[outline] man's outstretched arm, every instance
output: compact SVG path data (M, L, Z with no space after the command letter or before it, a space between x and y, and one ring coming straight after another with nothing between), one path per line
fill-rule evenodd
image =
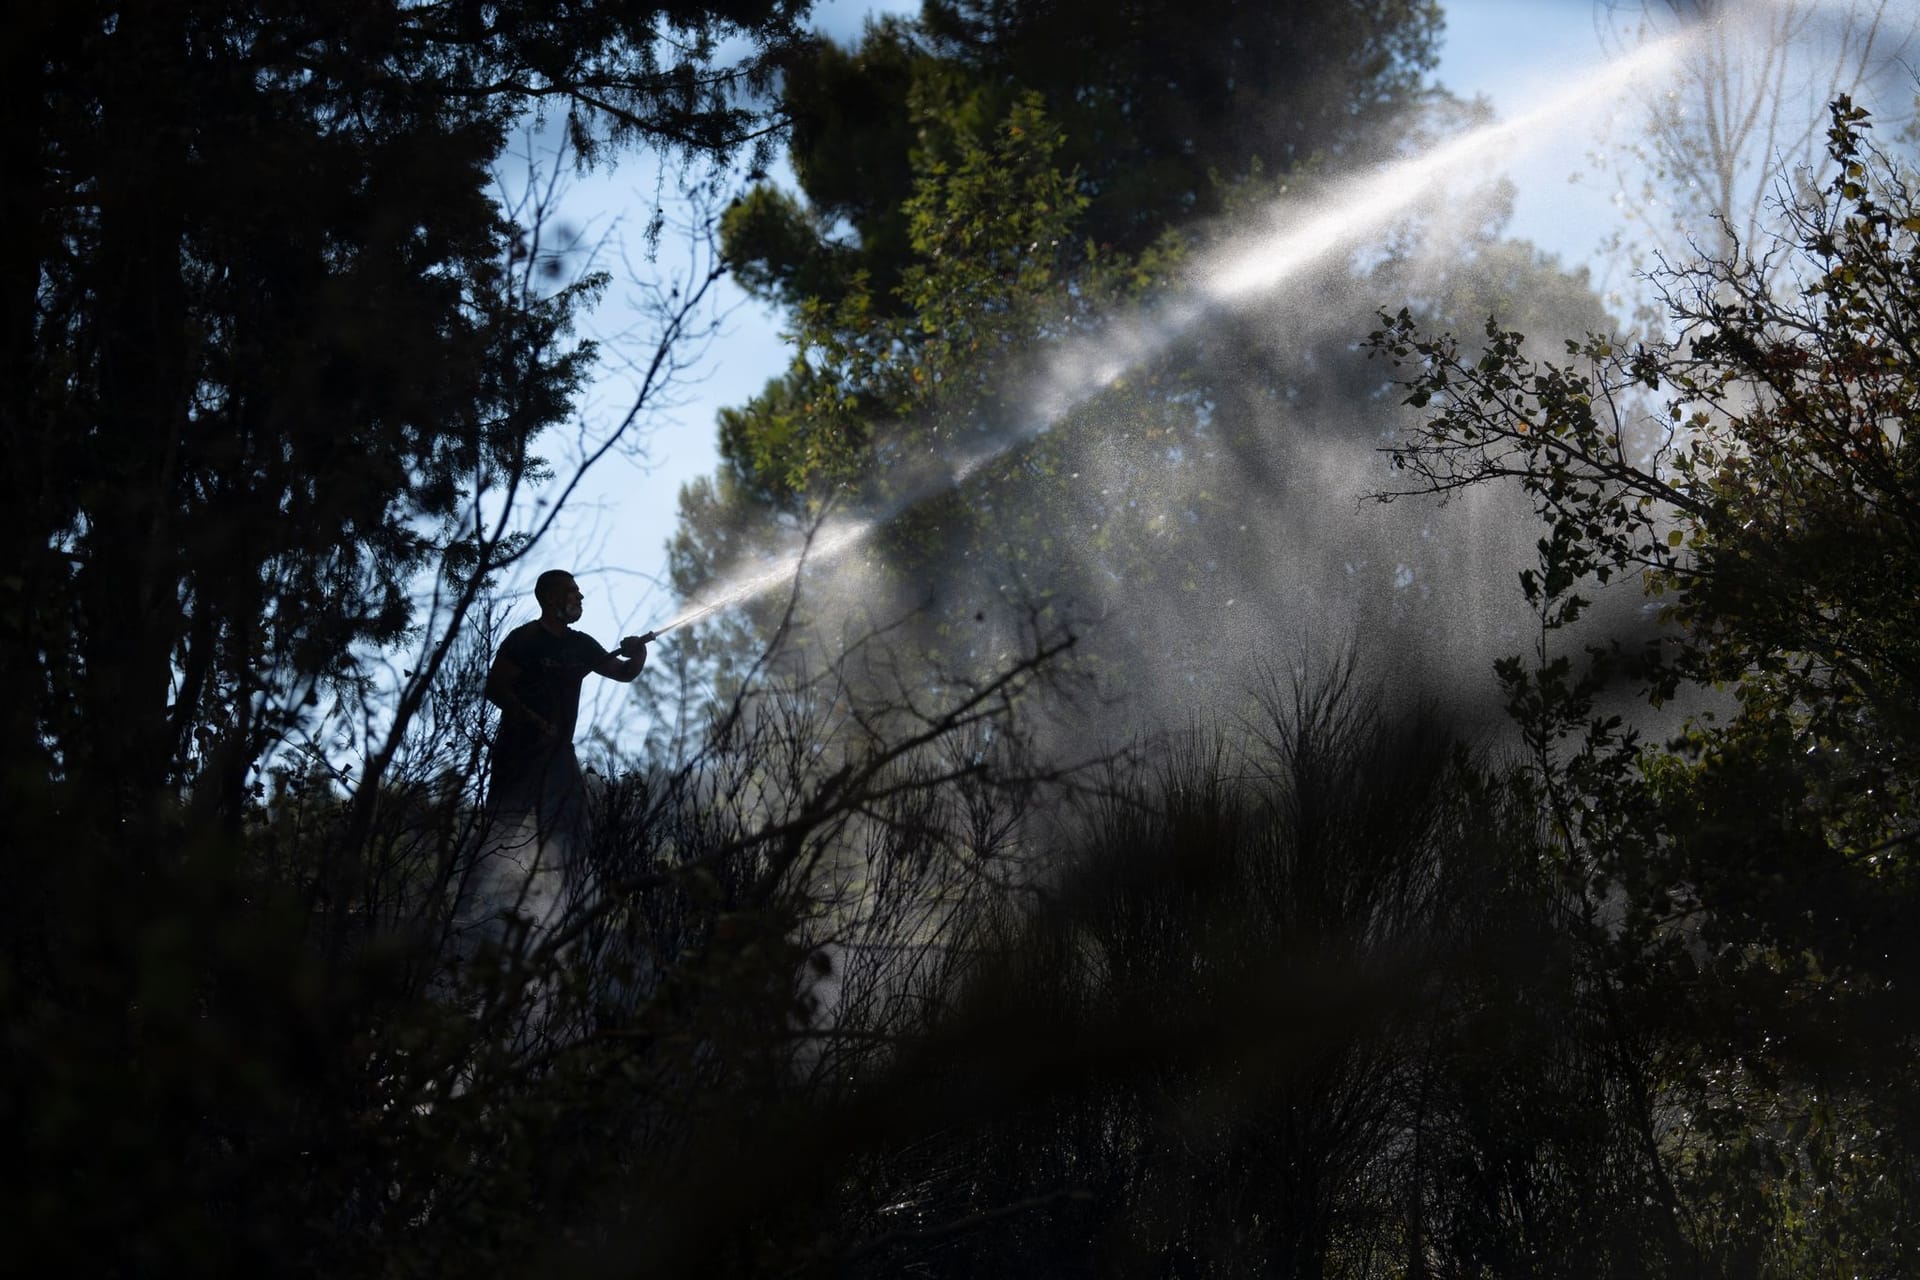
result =
M606 655L594 669L601 676L624 683L629 683L636 679L645 665L647 640L641 637L629 636L622 640L616 651Z

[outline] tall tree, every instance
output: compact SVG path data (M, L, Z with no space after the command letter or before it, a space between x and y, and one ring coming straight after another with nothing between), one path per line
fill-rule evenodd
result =
M494 567L476 556L481 507L529 479L532 439L566 414L588 354L566 338L573 310L592 290L523 288L514 228L490 199L490 167L512 122L531 109L560 111L585 152L630 139L715 155L754 136L775 52L793 43L795 6L775 0L717 9L591 4L370 4L321 12L286 4L13 6L6 20L9 226L4 255L4 440L26 483L5 517L4 541L17 607L7 614L11 781L36 793L50 776L79 787L109 844L167 788L193 784L204 801L232 815L246 768L295 715L315 681L353 681L363 652L406 633L413 576L465 540L468 577ZM716 44L733 31L748 36L743 59L723 61Z
M1377 128L1420 100L1436 57L1441 8L1424 0L1379 0L1318 6L1207 0L1197 7L1135 0L1116 6L1079 0L931 0L916 24L893 20L874 25L856 48L827 44L792 70L783 90L795 122L790 149L805 205L762 187L732 220L729 248L749 280L795 304L803 297L836 297L828 279L864 270L883 309L910 254L904 205L913 186L912 157L928 125L911 110L914 93L939 80L951 106L936 129L966 132L983 142L1021 94L1032 93L1061 131L1057 161L1089 203L1079 234L1123 254L1141 251L1170 226L1219 213L1232 179L1251 172L1284 173L1328 155L1350 158L1369 144Z
M488 577L523 547L497 518L543 474L536 440L569 412L592 355L568 333L594 282L555 286L491 191L503 139L532 112L563 121L582 155L632 143L697 157L730 155L775 123L765 93L778 62L802 41L790 0L711 4L569 3L53 3L25 0L0 14L5 103L0 264L0 431L15 489L0 515L1 809L7 829L0 1001L9 1028L5 1114L15 1173L33 1182L38 1237L137 1271L223 1249L206 1217L262 1168L237 1154L318 1102L299 1090L354 1056L348 1025L379 1022L371 1002L330 1024L355 991L303 967L304 915L282 911L281 888L334 924L371 899L363 857L323 785L320 828L290 847L250 826L284 801L250 771L323 700L370 687L397 641L419 638L421 589L450 594L453 630ZM423 663L375 713L397 734L438 685ZM360 829L380 791L376 753L358 787Z
M1865 111L1839 98L1826 136L1834 178L1786 209L1787 238L1664 277L1676 339L1629 348L1596 336L1558 362L1531 357L1521 334L1492 322L1477 353L1398 316L1375 342L1415 366L1411 402L1437 411L1397 452L1415 490L1442 492L1509 479L1529 493L1545 526L1539 567L1521 576L1542 623L1532 662L1509 661L1502 672L1532 750L1539 794L1572 880L1587 886L1590 915L1608 919L1621 973L1644 985L1690 1052L1672 1082L1694 1124L1675 1140L1680 1164L1697 1175L1699 1224L1738 1238L1744 1213L1787 1273L1864 1259L1891 1275L1913 1267L1912 1244L1890 1230L1920 1194L1910 1123L1920 1091L1909 1046L1917 1028L1904 997L1920 965L1912 940L1920 664L1911 584L1920 522L1913 427L1920 359L1920 214L1909 168L1871 149ZM1682 695L1696 713L1676 740L1652 747L1595 706L1613 656L1585 673L1551 641L1586 609L1595 581L1638 576L1671 626L1649 653L1631 654L1656 705Z
M756 550L772 516L805 523L821 496L854 509L895 511L905 493L939 490L941 469L967 477L962 494L933 500L871 542L872 601L936 605L922 649L962 661L999 643L993 600L1115 614L1106 655L1086 647L1083 661L1170 675L1156 688L1177 702L1208 686L1223 665L1203 635L1283 635L1357 597L1391 615L1435 589L1419 556L1387 557L1369 537L1324 566L1320 528L1345 497L1321 482L1341 465L1368 466L1380 377L1346 342L1381 295L1476 311L1484 294L1536 298L1574 333L1601 318L1588 289L1524 249L1479 237L1444 270L1389 249L1368 276L1339 261L1292 282L1286 303L1255 315L1220 313L1139 357L1137 367L1068 406L1050 391L1128 347L1130 322L1157 334L1156 302L1176 293L1185 267L1219 229L1204 213L1245 212L1282 197L1309 200L1331 165L1373 154L1381 120L1398 110L1396 142L1434 123L1420 114L1435 17L1425 6L1337 6L1311 15L1222 6L1233 35L1145 5L1117 32L1065 5L933 8L919 25L881 24L857 50L830 49L790 85L800 194L759 187L724 219L729 255L745 282L788 310L798 350L791 373L721 421L722 473L685 491L675 582L690 593ZM1237 80L1244 45L1293 74ZM1178 624L1127 607L1146 599L1179 601ZM976 455L1044 429L1044 436L985 464ZM1063 32L1083 29L1089 57L1064 57ZM1225 78L1196 87L1209 65Z

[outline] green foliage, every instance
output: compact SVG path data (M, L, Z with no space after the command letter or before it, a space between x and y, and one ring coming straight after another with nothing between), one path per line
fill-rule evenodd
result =
M814 461L837 483L864 453L894 441L883 423L908 421L939 393L951 413L961 413L963 369L1006 390L1019 385L1006 356L1074 331L1101 304L1156 279L1168 268L1166 229L1218 209L1223 175L1290 168L1318 149L1352 140L1380 113L1404 103L1430 60L1438 13L1431 5L1333 6L1307 11L1229 4L1207 18L1160 3L1095 14L1073 4L1013 6L934 5L919 27L893 20L872 26L857 50L825 45L791 74L785 90L795 125L791 152L806 198L755 188L724 219L728 255L742 280L792 309L800 363L786 385L723 423L724 490L783 501L806 490ZM991 428L1007 425L990 385L967 411ZM690 515L711 500L702 490L689 495ZM687 522L696 538L711 514ZM683 563L681 586L700 571ZM1331 78L1340 93L1317 92Z
M945 0L926 6L918 24L891 19L872 25L856 48L826 44L792 68L783 90L794 124L791 152L817 242L795 256L782 256L798 245L784 238L729 240L731 255L755 282L789 282L803 269L827 286L782 294L788 305L810 296L834 299L854 270L866 270L879 305L892 308L894 287L912 255L905 204L914 184L913 152L928 126L911 108L930 83L938 83L951 108L937 128L986 140L1020 97L1034 93L1063 136L1060 164L1090 203L1083 234L1103 248L1130 255L1152 247L1167 227L1218 214L1224 206L1222 182L1252 171L1287 173L1323 153L1346 154L1415 100L1434 61L1440 23L1439 6L1419 0L1313 6L1248 4L1225 0L1182 5L1146 0L1115 5L1084 0Z
M571 413L595 354L571 329L603 279L559 280L534 218L519 222L496 202L494 167L510 128L547 109L563 116L579 153L641 141L697 158L748 146L775 58L798 38L787 4L355 4L58 5L27 0L0 16L6 119L0 282L0 426L16 487L0 516L1 811L8 857L0 888L0 989L10 1201L26 1207L14 1248L93 1273L362 1271L408 1220L386 1188L409 1184L397 1136L418 1118L388 1090L394 1068L443 1017L423 1001L419 929L432 923L470 800L479 725L435 720L476 598L530 543L498 519L547 475L536 441ZM366 717L354 742L302 742L327 710ZM429 659L400 674L387 660L414 643Z
M1435 16L1424 6L1331 6L1312 12L1225 5L1211 27L1167 5L1129 6L1117 26L1074 5L940 7L916 25L878 24L856 50L826 50L789 87L800 194L754 189L725 218L728 255L743 280L786 308L796 359L787 374L720 421L720 474L686 488L672 566L676 587L691 597L738 565L754 566L825 513L886 512L886 525L851 564L817 578L819 597L853 598L882 620L917 615L901 650L960 670L992 653L1019 613L1107 621L1075 654L1079 666L1151 700L1236 696L1211 639L1296 632L1322 592L1379 610L1362 624L1443 630L1437 611L1468 573L1441 538L1409 536L1390 558L1349 547L1330 566L1273 550L1302 543L1324 519L1347 519L1326 453L1347 446L1365 466L1381 380L1347 341L1376 296L1425 291L1422 305L1444 310L1512 294L1600 321L1591 290L1524 247L1478 239L1451 273L1411 264L1397 246L1361 276L1339 262L1296 283L1282 315L1215 313L1196 325L1182 318L1181 273L1217 235L1204 216L1314 197L1314 165L1358 158L1381 114L1413 110ZM734 671L772 635L803 632L781 598L703 638L702 657ZM1142 599L1177 601L1181 625L1135 614ZM1134 706L1134 725L1182 709ZM1231 67L1233 89L1201 73ZM826 632L846 624L825 601ZM1159 690L1128 678L1150 667Z
M1174 239L1130 260L1103 253L1076 235L1087 200L1056 160L1063 140L1032 94L1019 98L984 137L954 123L969 113L953 99L951 82L935 77L915 91L910 118L918 127L912 190L902 207L912 257L898 268L891 298L882 298L865 270L855 271L831 295L807 297L795 305L793 366L747 405L720 415L722 475L687 489L675 552L675 581L690 596L713 574L752 555L774 515L804 523L833 508L887 509L924 492L939 471L1034 427L1030 381L1041 353L1094 331L1107 308L1138 297L1181 259ZM1063 443L1052 439L1023 448L1017 458L987 467L962 493L926 504L890 524L882 539L895 585L923 582L930 564L952 565L973 554L1002 563L1049 556L1046 544L1063 503L1086 506L1085 496L1068 491ZM967 495L1015 481L990 510ZM732 215L771 206L775 198L756 195ZM715 647L758 648L737 637Z
M1401 314L1374 336L1375 348L1416 365L1408 402L1439 411L1393 455L1420 491L1445 493L1492 480L1517 480L1549 529L1521 586L1540 612L1534 659L1501 666L1558 842L1598 915L1610 901L1612 972L1647 999L1679 999L1671 1098L1693 1120L1666 1135L1696 1232L1734 1268L1807 1275L1862 1264L1889 1275L1911 1267L1908 1245L1885 1232L1919 1187L1913 1149L1900 1132L1920 1084L1911 1071L1911 1015L1891 1012L1920 960L1902 923L1912 912L1920 619L1911 593L1920 520L1913 447L1920 209L1904 174L1865 144L1866 115L1843 98L1834 104L1829 146L1835 174L1820 197L1785 209L1786 240L1759 258L1708 261L1665 279L1678 339L1623 352L1601 337L1570 345L1567 365L1529 359L1520 336L1491 321L1477 357ZM1664 626L1637 651L1596 647L1584 672L1550 642L1588 608L1583 585L1636 571ZM1677 698L1696 711L1680 738L1655 748L1594 707L1622 657L1641 675L1655 707Z
M491 168L511 122L549 102L564 106L578 146L647 138L695 153L741 146L752 109L736 92L765 78L771 47L794 37L782 4L671 11L593 4L569 7L565 39L547 6L369 6L351 20L272 3L163 11L16 6L9 12L9 225L23 228L4 245L6 434L27 483L6 518L9 677L17 690L6 737L28 787L46 775L75 779L101 799L102 839L159 787L187 785L230 817L240 809L248 766L301 721L309 696L366 692L369 654L409 634L418 575L445 569L468 595L519 548L486 527L480 508L513 500L544 473L529 442L569 413L594 351L570 338L572 319L604 281L544 282L528 247L539 228L512 224L493 199ZM714 39L741 30L757 43L744 62L712 66ZM658 42L657 21L687 36L684 54Z

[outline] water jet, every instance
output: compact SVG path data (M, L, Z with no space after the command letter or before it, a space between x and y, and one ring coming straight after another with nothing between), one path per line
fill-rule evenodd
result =
M1494 160L1548 134L1551 127L1670 67L1692 42L1691 34L1679 34L1645 46L1606 65L1522 115L1476 128L1419 154L1383 165L1367 175L1334 183L1307 201L1285 200L1269 207L1267 228L1232 237L1198 264L1183 289L1151 310L1112 321L1096 336L1069 341L1048 359L1024 398L1033 408L1025 420L981 448L942 460L941 474L858 519L822 524L801 548L772 562L736 567L685 604L678 614L646 635L649 640L795 581L804 564L834 561L911 508L961 484L1016 445L1045 433L1070 412L1216 313L1253 304L1313 266L1349 252L1411 211L1421 200L1436 196L1457 173L1483 173Z

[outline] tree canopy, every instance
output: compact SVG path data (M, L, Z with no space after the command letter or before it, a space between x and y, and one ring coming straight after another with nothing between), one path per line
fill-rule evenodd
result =
M319 917L337 967L350 916L370 900L366 841L392 746L290 764L281 747L328 708L364 717L395 743L430 699L477 595L526 545L504 513L546 474L537 441L571 414L593 357L571 325L603 281L547 279L534 225L516 224L497 199L495 166L511 128L539 114L564 123L580 156L636 142L698 159L753 146L775 120L765 96L779 62L801 43L802 6L774 0L715 4L369 3L57 4L27 0L0 16L6 125L0 164L0 428L14 489L0 516L0 661L9 693L0 716L0 805L8 835L0 993L8 1027L8 1146L35 1187L34 1238L146 1270L189 1237L207 1247L220 1174L177 1176L172 1153L245 1148L287 1119L280 1065L314 1042L282 1038L301 990L317 991L303 932ZM246 840L289 789L262 770L269 760L295 775L349 770L356 817L277 863ZM104 1175L101 1141L133 1151L124 1177ZM386 666L409 640L431 661ZM245 1011L260 993L271 1018Z
M1771 1227L1799 1212L1815 1220L1837 1253L1897 1269L1905 1256L1887 1232L1909 1202L1914 1152L1903 1131L1915 1097L1904 996L1920 959L1912 944L1916 705L1913 597L1916 497L1914 422L1920 216L1909 168L1871 147L1867 114L1842 96L1831 107L1828 184L1784 206L1780 244L1671 271L1661 278L1677 337L1623 348L1600 336L1568 347L1564 361L1529 356L1522 336L1491 321L1478 354L1399 315L1373 337L1377 348L1412 364L1409 401L1433 415L1394 454L1416 491L1444 493L1488 482L1515 481L1531 496L1544 527L1537 567L1520 575L1543 624L1532 660L1510 659L1501 672L1532 751L1539 798L1569 872L1625 914L1606 925L1623 973L1672 999L1696 1049L1676 1090L1698 1118L1702 1150L1676 1144L1679 1169L1732 1181L1721 1190ZM1643 645L1592 646L1585 665L1567 651L1596 585L1622 577L1640 582L1666 625ZM1764 1195L1755 1103L1726 1073L1788 1084L1768 1105L1815 1107L1787 1158L1821 1174L1793 1182L1785 1204ZM1678 698L1690 713L1680 734L1656 745L1598 707L1598 694L1625 670L1657 707Z
M855 48L828 43L790 73L783 92L794 122L790 153L805 206L764 185L749 194L730 220L729 251L747 279L796 303L806 297L836 298L852 273L863 272L881 309L897 306L892 294L910 250L906 213L916 145L939 146L942 133L969 133L983 142L1022 95L1032 94L1059 131L1057 164L1088 203L1077 234L1109 249L1133 254L1152 245L1169 226L1220 213L1230 182L1250 172L1283 173L1329 155L1350 158L1369 144L1374 131L1419 103L1436 56L1441 10L1433 3L1256 4L1210 0L1196 8L1145 0L1115 6L1068 0L1016 3L933 0L915 24L894 20L873 25ZM937 83L948 102L936 119L914 109L914 97Z
M1419 295L1440 309L1516 299L1570 332L1603 322L1587 284L1523 247L1480 233L1444 267L1399 245L1363 269L1330 260L1274 307L1220 315L1137 351L1128 369L1061 401L1055 392L1179 308L1190 268L1238 217L1313 197L1321 170L1391 151L1408 137L1457 123L1454 106L1426 82L1438 18L1429 6L1222 7L1223 32L1159 5L1128 8L1118 28L1069 6L931 7L919 23L877 23L857 48L829 47L788 85L799 192L763 185L747 192L723 219L729 258L745 283L785 309L797 350L790 372L720 421L721 472L685 491L673 573L688 596L826 510L894 512L864 558L868 603L926 611L920 650L960 664L998 649L1008 606L1108 616L1122 597L1182 600L1184 637L1143 616L1088 635L1080 660L1105 672L1163 670L1201 696L1222 682L1201 635L1297 628L1302 596L1339 594L1312 527L1346 496L1314 482L1340 447L1365 467L1382 379L1346 338L1371 313L1364 297ZM1371 533L1342 554L1342 571L1419 585L1403 602L1465 581L1441 540L1385 558ZM716 651L754 651L777 611ZM1065 30L1083 31L1086 56L1066 56ZM966 479L942 498L941 466ZM1237 76L1243 55L1272 74ZM1276 563L1275 546L1304 548Z
M513 122L532 110L562 114L582 154L634 139L695 154L724 154L757 136L776 58L796 43L795 7L775 1L723 6L372 4L317 10L296 5L13 6L6 20L8 133L4 424L23 487L5 514L10 675L7 751L31 792L48 773L125 801L96 811L103 839L161 788L192 786L202 802L235 813L247 771L322 685L352 686L367 651L406 635L419 574L485 578L509 551L483 527L487 502L510 499L540 472L531 442L568 414L591 353L569 338L572 316L598 284L544 288L523 251L535 228L513 226L493 198L491 167ZM737 34L741 57L717 51Z

